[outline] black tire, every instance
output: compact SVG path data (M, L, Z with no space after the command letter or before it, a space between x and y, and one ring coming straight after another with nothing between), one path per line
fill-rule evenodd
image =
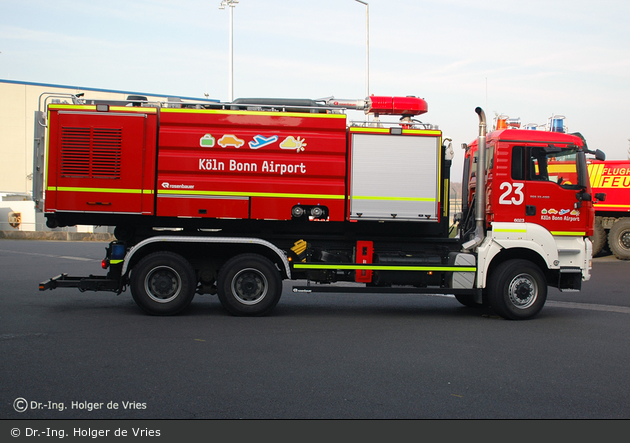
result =
M257 254L243 254L232 258L223 265L217 277L217 289L218 297L224 308L231 314L237 316L260 316L268 314L277 304L282 293L282 279L280 273L270 260Z
M133 298L140 308L151 315L176 315L189 306L195 294L197 283L195 271L187 260L180 255L170 252L155 252L144 257L133 269L131 275L131 290Z
M532 318L538 314L545 304L547 296L547 286L545 278L539 267L527 260L513 259L499 264L489 277L487 290L488 294L488 301L492 309L503 318L515 320Z
M594 234L590 238L592 245L592 252L593 256L597 256L604 248L606 245L607 240L606 236L606 232L602 224L602 217L598 216L595 217L594 230Z
M630 260L630 217L626 217L618 220L614 223L609 232L608 241L610 249L617 259L624 260Z

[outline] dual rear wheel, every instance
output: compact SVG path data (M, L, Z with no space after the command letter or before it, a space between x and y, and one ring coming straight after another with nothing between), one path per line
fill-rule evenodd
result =
M172 252L155 252L144 257L132 271L130 285L133 298L140 308L151 315L174 315L180 313L189 306L196 292L198 279L194 267L182 256ZM217 279L217 288L219 299L226 310L233 315L242 316L258 316L267 314L277 305L282 292L282 281L280 273L270 260L258 254L241 254L230 259L222 266Z

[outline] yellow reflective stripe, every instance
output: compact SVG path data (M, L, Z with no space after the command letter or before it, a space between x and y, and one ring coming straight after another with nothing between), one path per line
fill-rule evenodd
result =
M515 233L525 233L528 231L525 229L493 229L494 232L498 232Z
M78 105L58 104L50 104L48 107L49 111L51 109L63 109L82 110L96 110L96 106L94 105Z
M110 106L109 110L111 111L120 112L135 112L142 113L153 114L157 113L157 108L153 107L132 107L114 106Z
M301 264L297 263L292 266L296 269L326 269L349 270L368 270L413 271L428 271L467 272L476 272L477 268L475 267L440 266L398 266L394 265L390 266L386 265L354 264L349 264L345 265L339 264Z
M72 192L88 192L111 193L118 193L139 194L143 193L143 189L130 189L108 188L93 188L71 187L59 187L49 186L46 191ZM154 191L150 191L147 193L151 193Z
M551 231L551 234L557 236L585 236L585 232L560 231ZM495 229L492 231L496 232L513 233L525 233L528 231L525 229Z
M228 115L245 115L252 116L250 115L281 117L287 116L291 117L312 118L346 118L346 114L313 114L306 110L302 113L298 112L284 112L262 111L244 111L228 110L186 109L165 108L161 109L161 113L194 113Z
M604 168L604 164L591 164L588 168L589 178L590 176L590 183L592 187L599 187L600 185L602 173Z
M329 199L333 199L337 200L345 198L345 195L310 194L277 193L242 192L220 191L195 191L187 190L184 192L177 190L158 190L158 195L163 194L181 195L184 197L187 195L197 195L220 196L247 197L264 197L287 198L306 198Z
M381 128L359 127L350 127L349 129L351 133L381 133L390 134L390 128ZM437 130L430 130L408 129L403 129L402 132L403 134L414 135L441 135L441 131Z
M585 236L586 234L585 232L581 232L561 231L551 231L551 234L555 236Z
M402 197L380 196L351 196L350 199L363 200L384 200L407 201L423 201L434 202L437 200L434 198L426 198L406 197Z
M551 231L551 234L557 236L585 236L585 232L560 231ZM513 233L525 233L528 231L525 229L493 229L494 232Z
M153 107L137 107L115 106L109 106L109 112L113 111L118 112L142 113L153 114L157 113L157 108ZM92 111L96 111L96 105L68 105L58 104L54 105L52 104L48 106L49 110L51 109L64 110L77 110ZM102 110L103 114L107 114L107 112Z
M122 259L118 259L120 260L110 260L110 264L113 265L119 264L125 261Z
M292 198L307 198L330 199L338 200L346 198L344 195L310 194L274 193L242 192L214 191L192 191L188 190L184 192L176 190L159 190L157 194L191 195L226 196L253 197L269 197ZM104 188L57 187L49 186L46 191L73 192L90 192L113 193L144 194L153 194L154 190L132 189Z
M388 133L390 132L388 128L376 128L356 127L351 127L349 132L353 132L374 133Z
M441 131L437 130L423 130L407 129L403 129L403 134L407 134L426 135L441 135Z

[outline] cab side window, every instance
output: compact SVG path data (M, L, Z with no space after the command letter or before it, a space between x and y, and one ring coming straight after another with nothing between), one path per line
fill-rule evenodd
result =
M513 180L526 180L526 170L525 166L526 162L526 151L525 147L519 146L515 146L512 148L512 152L511 175Z
M512 147L512 154L511 175L513 180L524 180L547 181L549 180L547 159L547 155L544 149L545 148L517 146Z

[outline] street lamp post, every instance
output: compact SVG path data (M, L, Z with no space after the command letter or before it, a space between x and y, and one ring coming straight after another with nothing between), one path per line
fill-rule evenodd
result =
M357 2L362 4L366 6L366 97L369 97L369 5L367 2L360 0L354 0Z
M229 62L228 60L229 68L228 93L228 101L231 102L233 101L233 10L235 6L239 3L239 0L222 0L220 4L219 9L224 9L227 5L229 8Z

